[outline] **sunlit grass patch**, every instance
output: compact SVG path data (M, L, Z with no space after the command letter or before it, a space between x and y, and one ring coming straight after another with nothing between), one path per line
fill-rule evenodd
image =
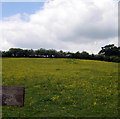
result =
M8 85L25 86L25 106L21 108L17 107L11 107L3 106L3 117L60 117L92 117L90 116L99 117L97 116L104 117L114 117L118 116L118 63L114 63L98 61L83 60L77 59L63 59L37 58L3 58L3 70L2 74L3 80L3 85Z

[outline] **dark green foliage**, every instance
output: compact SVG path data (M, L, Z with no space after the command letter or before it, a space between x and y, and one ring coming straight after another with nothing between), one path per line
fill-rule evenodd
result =
M113 44L109 44L111 45L107 45L103 47L102 48L97 55L91 54L91 56L88 52L84 51L80 53L78 50L76 53L66 52L61 51L63 50L57 51L53 49L46 50L46 49L41 48L37 50L34 50L30 49L32 50L25 49L25 50L18 48L12 48L8 50L10 51L3 51L2 53L2 57L31 57L46 58L69 58L84 59L99 60L103 61L116 62L120 62L120 47L113 46L115 45Z
M109 45L107 45L101 48L103 49L98 53L106 56L120 56L120 47L113 46L115 45L113 44Z

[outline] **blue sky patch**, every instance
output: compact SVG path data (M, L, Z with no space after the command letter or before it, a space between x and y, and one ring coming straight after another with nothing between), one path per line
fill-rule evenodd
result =
M2 5L2 17L4 18L5 17L9 17L17 14L21 14L22 18L22 20L26 20L24 18L24 15L25 13L29 15L30 14L34 14L36 11L41 10L43 9L44 3L45 2L3 2Z

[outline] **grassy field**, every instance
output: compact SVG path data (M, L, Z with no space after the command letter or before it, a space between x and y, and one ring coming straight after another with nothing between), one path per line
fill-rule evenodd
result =
M99 61L95 61L75 59L58 59L50 58L52 59L38 58L3 58L2 63L3 61L2 68L3 72L2 73L2 85L8 85L25 86L25 103L24 107L17 107L3 106L3 117L117 117L118 115L118 63L114 63Z

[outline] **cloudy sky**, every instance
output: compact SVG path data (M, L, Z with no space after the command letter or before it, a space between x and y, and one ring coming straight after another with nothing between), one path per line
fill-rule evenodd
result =
M118 44L118 2L117 0L51 0L48 2L2 2L2 17L0 20L0 25L3 27L0 27L0 50L7 50L12 47L32 49L44 48L75 52L78 51L86 51L90 53L98 53L102 46L113 43L116 45Z

